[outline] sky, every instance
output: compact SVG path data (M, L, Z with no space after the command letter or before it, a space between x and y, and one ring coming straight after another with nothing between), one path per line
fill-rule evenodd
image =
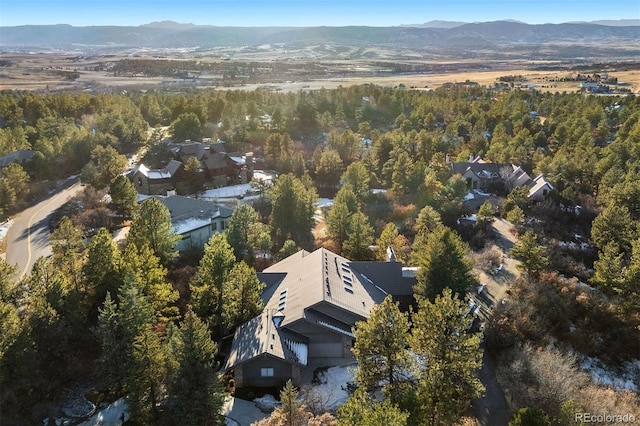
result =
M202 25L231 26L335 26L353 25L386 26L422 23L435 20L478 22L512 19L532 24L555 23L609 19L640 19L640 0L234 0L13 0L0 0L0 26L56 24L68 24L76 26L106 25L133 26L164 20Z

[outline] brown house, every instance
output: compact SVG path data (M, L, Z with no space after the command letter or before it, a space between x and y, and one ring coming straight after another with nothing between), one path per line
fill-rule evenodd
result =
M180 176L183 169L183 163L172 159L165 168L159 169L149 169L143 164L137 165L130 175L130 179L133 183L138 193L148 195L165 195L170 191L174 191L180 180Z
M239 327L236 331L225 369L233 371L237 387L263 387L282 386L289 378L298 385L319 365L335 365L353 359L352 349L355 337L353 328L357 322L368 318L371 309L383 300L389 292L384 289L381 280L395 274L394 283L389 285L388 290L396 287L401 294L411 290L415 279L402 280L402 266L393 262L373 262L381 265L377 270L367 269L364 262L353 262L322 248L310 253L303 250L264 270L258 277L267 285L262 294L265 308L262 314ZM366 272L386 271L379 276L367 276Z
M210 186L219 187L242 183L248 183L252 177L252 156L243 156L237 153L228 153L223 142L208 144L200 142L189 142L181 144L176 144L171 149L178 160L184 163L191 157L195 158L200 162L206 181L208 181Z

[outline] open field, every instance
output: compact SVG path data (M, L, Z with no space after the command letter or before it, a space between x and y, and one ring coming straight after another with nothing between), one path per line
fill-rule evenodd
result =
M398 60L377 61L336 59L332 60L286 59L260 62L264 58L231 60L216 58L161 58L146 56L135 57L110 55L89 57L54 54L0 54L0 90L28 90L48 92L69 91L106 92L130 89L164 89L178 91L189 88L243 89L252 90L259 87L267 90L282 91L310 90L368 83L386 86L403 85L407 88L422 89L438 88L446 83L476 82L481 85L491 86L504 76L521 76L517 84L523 87L531 85L542 91L573 92L579 90L580 83L576 81L559 81L573 78L579 73L565 64L523 61L487 61L471 60L454 62L450 61ZM114 73L113 66L124 59L156 61L188 62L210 66L213 71L202 71L185 77L147 76L141 73L125 75ZM610 63L603 69L596 67L579 71L582 75L605 72L625 83L624 87L634 93L640 93L640 66L636 65ZM233 68L254 69L262 63L267 72L256 76L240 75L230 78L226 70ZM399 69L430 69L433 71L413 71L399 72ZM538 70L542 66L554 66L553 70Z

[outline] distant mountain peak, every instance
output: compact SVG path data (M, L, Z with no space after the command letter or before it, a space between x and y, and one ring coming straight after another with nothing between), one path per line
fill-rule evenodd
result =
M177 30L190 29L197 27L197 25L190 23L179 23L174 21L168 20L164 20L162 21L155 21L147 24L139 25L142 27Z
M403 27L426 28L430 28L449 29L461 26L467 24L467 22L450 21L440 20L433 20L420 24L412 24L400 25Z

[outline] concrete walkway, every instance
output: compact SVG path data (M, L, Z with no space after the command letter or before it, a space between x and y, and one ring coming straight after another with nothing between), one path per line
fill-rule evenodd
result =
M264 418L268 417L269 414L264 413L259 409L257 407L254 402L232 397L227 397L227 398L223 407L222 414L228 418L234 421L241 426L249 426L253 423Z

